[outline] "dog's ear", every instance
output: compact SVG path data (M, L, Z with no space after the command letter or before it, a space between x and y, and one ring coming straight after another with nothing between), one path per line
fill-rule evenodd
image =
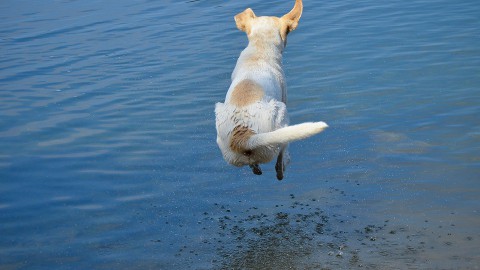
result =
M236 15L234 18L238 29L247 33L247 35L250 34L251 25L251 21L256 17L252 9L251 8L247 8L246 10Z
M288 13L281 17L281 19L285 24L287 27L287 33L292 31L295 30L298 25L299 20L302 14L303 8L302 0L296 0L293 9Z

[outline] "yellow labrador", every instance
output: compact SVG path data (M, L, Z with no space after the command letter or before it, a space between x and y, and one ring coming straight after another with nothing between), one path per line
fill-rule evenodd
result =
M232 82L226 95L225 103L217 103L215 108L217 136L217 143L226 161L231 164L237 166L249 165L256 175L263 174L258 164L270 162L273 158L277 157L275 168L278 180L283 179L285 167L288 160L286 149L289 142L307 138L324 130L328 125L323 122L310 122L289 126L286 105L286 88L284 74L282 68L282 53L286 45L287 34L296 29L303 10L302 0L296 0L294 7L290 12L280 18L271 16L256 16L252 9L248 8L234 17L238 28L246 33L249 41L248 46L241 52L232 75Z

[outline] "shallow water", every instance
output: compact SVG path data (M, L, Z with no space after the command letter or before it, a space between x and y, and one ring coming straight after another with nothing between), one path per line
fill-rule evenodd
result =
M480 117L480 5L475 1L413 1L368 1L306 2L298 30L290 34L283 62L289 87L289 108L291 123L325 120L331 127L321 135L290 145L291 163L282 182L275 180L273 164L263 165L264 175L255 177L247 168L240 169L226 165L215 143L214 103L223 100L235 62L246 43L246 36L236 29L232 16L250 6L259 15L281 15L293 7L288 1L8 1L0 2L0 205L0 269L284 269L480 269Z

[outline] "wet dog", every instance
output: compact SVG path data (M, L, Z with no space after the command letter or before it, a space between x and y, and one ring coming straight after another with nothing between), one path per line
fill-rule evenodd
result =
M275 168L277 179L283 179L285 167L288 160L287 146L289 142L307 138L321 132L328 126L323 122L310 122L289 126L286 105L286 87L284 75L282 68L282 54L287 42L287 35L297 27L303 8L302 0L296 0L294 7L290 12L281 17L267 16L256 16L252 9L248 8L234 17L238 29L246 33L249 41L248 46L241 52L232 75L232 82L226 95L225 103L217 103L215 108L217 136L217 143L226 161L231 164L237 166L249 165L252 169L253 173L258 175L262 174L259 164L269 162L277 157Z

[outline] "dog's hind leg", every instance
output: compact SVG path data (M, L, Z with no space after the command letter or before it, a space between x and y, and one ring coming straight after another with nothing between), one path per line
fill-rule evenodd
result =
M285 148L283 148L280 152L277 159L275 167L276 172L276 176L278 180L282 180L284 176L285 166L283 159L284 157Z
M253 164L255 165L249 165L252 170L254 174L258 175L262 175L262 172L258 164Z

